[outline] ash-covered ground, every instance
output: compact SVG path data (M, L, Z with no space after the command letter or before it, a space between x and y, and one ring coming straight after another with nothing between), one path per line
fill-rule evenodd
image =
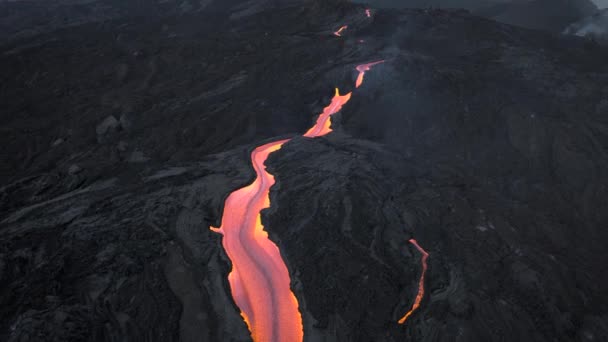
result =
M67 25L41 24L35 33L14 33L0 44L0 147L0 341L250 341L249 333L232 299L226 278L231 266L221 246L221 236L208 230L210 225L218 226L227 194L253 181L249 152L258 145L277 138L295 137L266 161L277 182L271 190L271 207L263 212L263 223L282 252L303 317L305 341L608 341L608 229L608 49L590 40L524 29L484 19L461 10L374 9L369 19L362 5L329 2L281 3L200 2L188 6L165 1L157 12L99 17ZM332 120L333 133L315 140L301 137L329 101L336 86L353 97ZM401 326L396 322L411 306L418 288L421 255L409 242L413 237L430 253L424 298L419 309ZM366 74L363 86L354 90L356 64L385 59ZM332 34L340 25L349 25L342 38Z

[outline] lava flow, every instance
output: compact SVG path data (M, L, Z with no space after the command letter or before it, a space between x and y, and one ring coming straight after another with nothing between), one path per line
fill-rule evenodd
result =
M232 263L232 269L228 277L232 295L252 335L253 340L257 342L297 342L303 340L303 326L297 300L290 288L290 280L288 270L281 257L279 249L269 238L261 222L260 210L270 207L269 191L274 182L274 177L266 171L264 164L270 153L279 150L288 139L268 143L258 147L251 153L251 160L257 177L252 184L232 192L226 200L220 228L209 227L214 231L223 235L222 244ZM340 95L338 88L330 103L319 115L314 126L303 135L311 138L325 135L332 131L330 127L330 116L341 110L342 106L350 100L351 93ZM380 62L375 62L365 68L369 71L369 66Z
M322 113L318 117L315 125L308 130L304 135L306 137L316 137L324 135L332 131L330 127L330 116L334 114L340 110L344 104L346 104L350 99L352 93L348 93L344 95L340 95L338 88L336 88L334 97L332 98L331 102L328 106L324 108Z
M422 254L422 258L421 262L422 266L422 270L419 282L419 286L417 295L413 304L411 308L398 322L400 324L404 324L405 322L414 311L417 310L424 296L424 286L425 276L427 269L427 259L429 255L417 242L415 239L410 239L409 242L413 244L418 250Z
M253 183L230 194L225 203L221 228L210 228L223 235L223 246L232 263L232 270L228 277L233 297L251 332L253 340L266 342L277 341L302 341L303 335L302 319L298 309L298 301L290 289L290 280L287 268L282 259L278 248L269 238L261 222L260 210L270 207L269 190L274 183L274 177L265 170L264 164L269 154L280 149L287 140L280 140L257 147L251 154L252 163L256 173L256 178ZM336 93L331 102L319 116L315 125L303 136L310 137L318 137L331 132L329 119L331 115L339 111L350 98L351 93L341 96L336 88Z
M341 27L336 31L335 30L334 35L341 37L339 36L341 36L343 31L347 29L348 27L349 26L345 25Z
M261 222L260 210L270 206L269 189L274 183L274 177L265 170L264 164L269 154L280 149L287 140L280 140L257 147L250 156L257 176L253 183L230 194L225 203L221 227L210 229L223 234L223 246L232 263L232 270L228 277L233 297L251 332L253 340L266 342L277 341L303 341L303 326L297 300L290 288L290 280L288 270L282 259L278 248L269 238Z
M384 62L384 60L380 60L380 61L373 62L365 64L359 65L355 68L359 73L355 84L356 88L360 87L363 82L364 76L366 71L369 71L372 66L379 64Z

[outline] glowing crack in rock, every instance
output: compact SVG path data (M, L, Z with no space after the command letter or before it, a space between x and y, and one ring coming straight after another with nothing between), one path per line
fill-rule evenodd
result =
M342 106L348 102L351 97L351 93L347 93L346 95L340 95L338 88L336 88L334 97L332 98L331 102L328 106L324 108L322 113L318 117L315 125L308 130L304 135L306 137L316 137L324 135L332 131L330 127L330 116L341 110Z
M228 277L233 298L240 309L242 315L248 326L254 341L266 342L277 341L303 341L303 328L297 300L290 288L290 280L288 270L282 259L278 248L269 238L261 222L260 210L270 206L269 189L274 183L274 177L265 170L264 164L269 154L280 149L287 140L280 140L257 147L250 156L257 176L253 183L230 194L225 203L221 227L211 229L223 235L222 244L232 263L232 269Z
M415 298L415 300L411 308L398 322L400 324L404 324L405 322L410 316L414 311L418 309L422 300L424 296L424 288L425 276L427 269L427 259L429 255L417 242L415 239L410 239L409 242L413 244L418 250L422 254L422 258L421 262L422 266L422 270L418 286L418 292Z
M372 66L386 62L384 60L380 60L380 61L373 62L365 64L359 65L355 68L359 73L355 84L356 88L360 87L363 82L365 72L370 70Z
M334 36L335 35L339 37L342 36L343 31L347 29L349 27L346 25L342 26L338 29L338 30L334 32Z

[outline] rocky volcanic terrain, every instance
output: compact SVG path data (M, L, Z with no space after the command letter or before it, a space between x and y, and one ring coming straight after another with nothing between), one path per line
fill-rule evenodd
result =
M376 7L397 8L465 8L475 14L501 22L528 28L547 30L553 32L561 32L570 24L585 17L596 13L598 8L593 0L367 0L354 0L355 2L366 3Z
M250 341L250 334L232 298L227 279L231 266L221 244L221 236L208 229L219 225L226 196L254 180L248 153L263 142L294 137L265 163L277 181L270 191L271 207L263 211L262 220L286 261L303 320L305 341L608 341L608 64L608 48L586 39L522 29L477 17L463 10L373 9L368 19L364 6L326 0L296 4L276 2L249 10L236 0L223 7L213 2L190 11L172 5L156 14L104 16L67 26L47 26L31 34L5 35L0 46L0 341ZM331 99L334 86L353 97L332 120L333 133L317 139L301 137ZM430 254L422 305L402 326L396 322L412 306L421 272L421 255L408 240L413 237ZM366 74L364 85L354 90L356 64L385 59ZM341 38L332 34L340 25L349 25Z

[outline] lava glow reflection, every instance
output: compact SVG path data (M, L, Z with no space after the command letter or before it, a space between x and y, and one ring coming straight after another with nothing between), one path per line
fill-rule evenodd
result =
M232 263L232 270L228 277L233 297L251 332L254 341L302 341L303 335L302 319L298 309L298 303L290 288L290 280L287 268L282 259L278 248L269 238L261 222L260 211L270 206L269 189L274 183L274 177L265 170L264 164L269 154L280 149L287 140L281 140L257 147L250 156L257 176L253 183L230 194L225 203L221 227L211 229L223 235L223 246Z
M409 242L413 244L418 250L422 254L422 258L421 262L422 266L422 270L419 282L419 286L417 295L413 304L411 308L398 322L399 324L403 324L415 310L417 310L424 296L424 286L425 276L427 269L427 259L429 255L417 242L415 239L410 239Z
M385 60L382 60L378 61L365 64L359 65L355 68L359 73L355 84L356 88L360 87L363 82L365 72L370 70L372 66L383 63L384 61Z
M343 31L347 29L349 27L346 25L342 26L338 29L338 30L334 32L334 36L335 35L340 37L342 35Z

